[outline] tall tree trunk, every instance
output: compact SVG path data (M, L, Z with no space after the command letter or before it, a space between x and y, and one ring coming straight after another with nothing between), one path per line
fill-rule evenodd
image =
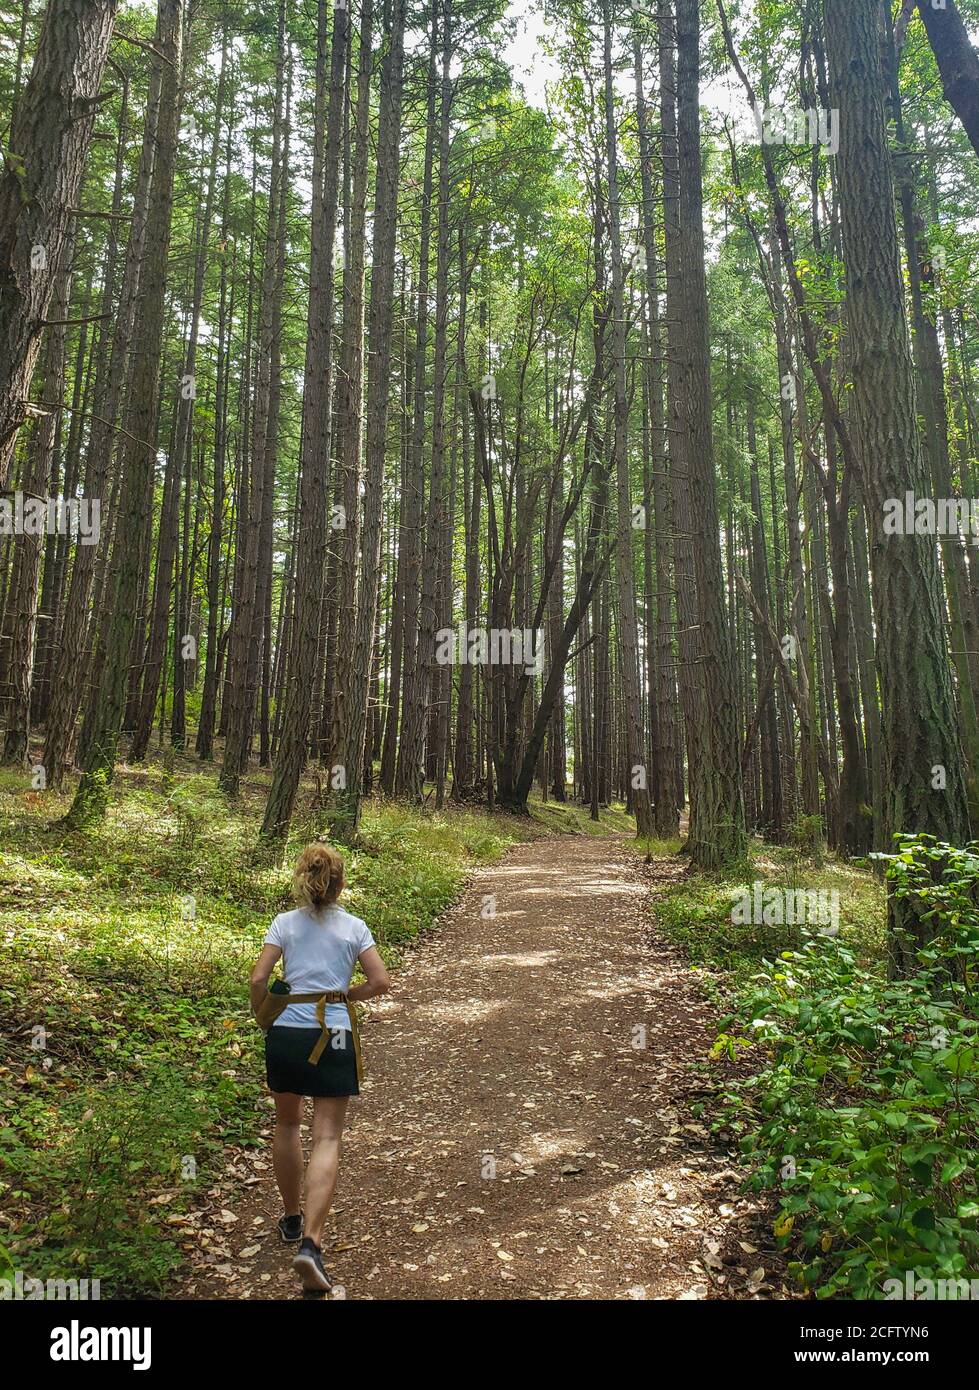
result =
M370 675L378 603L383 515L383 491L391 363L398 189L400 178L400 141L406 0L393 0L381 68L379 127L378 127L372 271L368 331L369 348L366 408L366 460L361 557L362 568L352 661L348 677L350 717L340 758L346 771L346 802L333 822L346 833L355 830L360 817Z
M2 762L21 765L27 758L31 718L31 699L38 607L38 590L42 550L42 535L26 533L16 538L12 577L5 608L2 639L9 684ZM36 421L21 484L25 496L43 497L47 488L62 405L66 330L62 321L49 328L42 360L41 392L45 413ZM69 301L67 270L61 272L51 303L56 319L65 320Z
M918 434L914 378L905 305L884 110L878 5L875 0L825 0L826 34L832 93L840 112L841 145L837 164L845 263L855 445L860 465L870 539L879 672L883 706L882 743L886 835L913 829L956 844L968 839L969 822L949 660L945 645L937 549L932 537L887 535L884 530L885 504L910 492L927 496L928 484ZM904 905L891 900L892 960L897 970L912 967L905 928L921 941L930 928Z
M445 522L447 333L448 315L448 280L451 245L449 214L450 182L450 122L453 88L449 70L452 54L452 0L441 0L441 76L439 96L435 322L432 401L432 446L416 649L406 688L402 727L403 791L417 803L422 799L424 773L422 760L428 703L435 684L435 636L438 617L438 591L439 565ZM421 487L420 471L416 483Z
M672 605L673 519L669 484L663 370L665 339L660 317L658 259L654 220L653 185L653 143L650 128L651 112L644 95L641 46L637 23L633 36L633 60L638 122L642 200L642 234L646 273L647 355L646 383L649 404L653 511L655 534L655 643L650 629L645 637L651 650L650 696L653 804L655 833L664 838L676 837L678 826L675 768L677 754Z
M345 68L349 13L345 4L334 8L331 53L327 63L326 0L319 0L310 271L304 394L304 422L299 485L295 604L280 741L261 832L263 840L280 845L288 833L307 753L324 574L324 538L327 528L332 374L333 256L338 200Z
M106 366L98 372L93 415L86 454L85 494L100 499L115 491L115 462L122 452L122 442L115 429L131 367L131 350L143 269L162 90L162 65L156 64L150 74L141 151L120 290ZM88 616L96 575L109 551L110 537L103 533L98 546L77 547L54 666L51 706L48 715L44 762L49 787L59 787L70 762L76 721L91 663L95 624ZM96 589L92 618L98 614L102 603ZM110 506L108 520L111 527L114 507ZM107 310L112 300L107 298L103 305ZM116 199L113 211L120 210Z
M679 187L680 169L677 145L676 96L676 33L671 0L658 0L658 31L663 177L663 207L667 312L667 423L669 480L674 522L674 577L678 622L679 686L687 760L688 781L691 786L705 753L702 741L702 718L699 712L704 700L701 663L699 659L700 639L696 583L693 558L689 462L690 444L684 407L681 356L685 319L683 296L683 252L679 215ZM696 839L698 807L691 801L688 826L688 845Z
M211 233L227 79L228 32L225 26L222 31L221 55L214 114L214 125L199 245L196 259L188 352L183 375L196 384L196 361L206 272L212 252ZM182 648L188 625L188 584L192 580L186 561L180 568L179 589L174 618L173 663L173 699L171 741L174 747L184 748L186 714L185 697L188 669L196 669L196 638L194 658L189 658ZM187 520L191 498L191 464L194 446L194 411L196 391L186 398L182 392L178 405L178 455L183 459L185 471L185 549L188 541Z
M420 799L421 783L420 757L424 726L427 674L419 666L419 631L420 597L423 576L425 520L424 511L426 401L432 195L438 85L436 81L439 25L438 5L432 5L427 75L426 131L421 203L414 356L414 395L406 490L402 501L405 513L404 535L406 551L403 596L403 687L401 733L397 750L396 791Z
M972 45L963 20L953 0L917 0L918 8L939 68L945 97L956 112L975 151L979 155L979 54Z
M618 631L627 761L639 839L653 834L653 819L649 786L649 771L643 749L638 642L634 542L636 531L632 525L632 500L629 473L628 424L629 411L626 375L627 329L625 319L624 278L621 236L621 219L613 74L612 29L609 0L603 0L605 137L608 214L611 256L612 353L614 418L612 442L613 464L616 480L617 524L616 569L618 596Z
M257 369L252 427L247 513L244 523L243 554L233 597L233 617L229 651L230 675L230 705L227 712L227 733L220 777L221 788L230 796L237 795L248 758L257 695L264 616L262 576L266 534L269 529L274 448L270 460L272 377L277 291L281 284L278 272L278 205L283 194L282 171L283 99L285 83L285 4L279 0L276 77L273 122L273 144L258 321ZM344 7L338 28L341 41L347 30L347 11ZM344 56L334 51L334 64ZM334 45L339 34L335 27Z
M208 761L213 757L213 741L220 667L219 654L219 625L223 606L221 602L221 551L224 522L225 478L228 429L229 324L233 319L233 289L229 306L229 256L232 262L230 269L233 281L234 259L229 250L229 230L232 146L234 124L233 115L228 124L225 158L221 242L221 261L219 295L213 455L213 478L206 581L208 614L204 681L196 741L196 752L200 759Z
M480 509L482 494L480 481L472 461L469 411L462 410L462 448L465 555L465 581L464 612L467 629L478 625L480 581ZM464 662L459 674L456 731L452 793L454 800L464 802L474 797L477 769L474 753L475 700L475 669L472 663ZM460 278L459 341L458 349L460 388L465 395L468 376L466 350L469 273L467 266L467 242L464 229L459 232L459 274Z
M346 749L352 713L348 702L354 693L347 678L353 664L359 599L358 572L361 532L361 474L363 435L365 228L369 155L373 22L373 0L363 0L359 38L357 94L354 121L353 162L350 196L350 214L345 225L347 244L344 263L342 347L338 373L336 411L337 454L345 522L340 541L338 610L339 614L337 669L343 674L335 686L332 707L332 730L328 741L331 757Z
M33 68L11 124L0 182L0 489L5 488L17 432L25 418L31 381L51 300L63 262L97 110L118 0L50 0L44 15Z
M781 774L778 752L778 738L773 676L775 667L769 665L769 655L758 642L756 653L756 675L761 733L762 800L760 821L762 830L771 838L780 839L784 831ZM752 515L751 552L752 587L766 620L770 621L770 595L764 523L762 510L753 402L748 402L747 434L750 459L750 495Z
M140 332L134 343L124 441L121 452L120 514L115 527L110 582L110 617L84 772L65 820L74 829L104 815L123 717L142 561L143 540L148 534L148 499L155 471L160 365L162 356L167 262L169 248L175 155L178 136L184 9L183 0L160 0L155 41L161 67L161 93L155 159L146 234L145 262L140 284L141 303Z
M690 493L697 499L693 514L693 545L700 628L700 652L705 700L700 712L705 724L705 755L691 775L691 802L697 800L696 835L690 846L692 862L710 869L744 855L745 835L733 645L724 604L724 585L720 554L712 425L708 313L704 259L699 97L700 85L700 0L677 0L677 139L680 176L679 216L682 251L682 297L685 325L682 341L682 407L688 424Z

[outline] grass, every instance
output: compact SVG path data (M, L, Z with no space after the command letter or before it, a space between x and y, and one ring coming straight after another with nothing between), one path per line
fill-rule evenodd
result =
M884 886L879 879L863 867L831 858L812 858L792 848L753 841L748 864L717 873L692 873L653 904L657 924L667 937L680 947L691 964L705 971L709 989L731 992L745 986L764 960L803 944L802 926L732 922L732 905L738 892L751 889L756 880L767 888L829 890L839 893L839 936L853 946L861 959L884 966L886 913Z
M9 1042L0 1072L0 1252L29 1277L100 1278L103 1296L158 1294L180 1261L179 1214L200 1201L225 1163L226 1146L254 1144L264 1119L261 1037L248 1012L246 980L271 917L291 904L289 864L318 827L311 779L283 867L255 853L268 773L251 776L233 806L219 791L214 772L172 758L117 772L106 822L90 834L53 829L71 795L32 791L27 774L0 771L0 932L6 965L0 987L0 1031ZM613 812L597 828L578 807L535 804L528 819L453 808L440 813L380 802L365 808L358 847L345 852L349 879L344 905L367 920L390 967L456 897L472 867L499 859L513 842L549 833L606 833L629 826L623 813Z
M636 844L637 851L655 858L678 855L684 841L678 835L677 837L663 839L652 837L637 839Z
M635 836L635 821L620 802L602 809L600 820L596 822L591 817L588 808L573 802L542 801L530 798L528 806L532 825L548 833L560 833L581 834L600 837L618 833Z

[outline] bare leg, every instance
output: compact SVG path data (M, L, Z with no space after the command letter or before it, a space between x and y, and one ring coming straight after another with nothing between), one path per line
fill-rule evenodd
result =
M284 1212L287 1216L299 1214L303 1171L303 1158L300 1128L302 1114L303 1098L293 1093L273 1093L276 1106L276 1122L272 1148L274 1172L282 1200Z
M309 1237L319 1246L322 1240L323 1227L331 1205L337 1180L341 1140L348 1097L314 1097L314 1118L311 1150L306 1173L306 1194L304 1238Z

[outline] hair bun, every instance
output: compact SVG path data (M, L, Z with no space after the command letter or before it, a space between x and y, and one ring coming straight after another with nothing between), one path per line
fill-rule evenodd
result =
M317 841L307 846L300 856L296 864L293 881L293 891L297 904L318 910L335 902L345 884L344 860L333 847L324 841Z

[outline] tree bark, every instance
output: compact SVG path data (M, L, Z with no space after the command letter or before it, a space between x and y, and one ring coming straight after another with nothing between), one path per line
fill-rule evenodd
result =
M975 151L979 155L979 54L972 46L963 20L953 0L947 0L938 8L932 0L917 0L918 8L937 62L946 99L956 112Z
M155 45L160 55L161 91L155 158L146 233L145 261L140 284L140 333L134 344L124 442L121 454L120 514L115 526L109 590L109 619L105 656L93 711L84 772L64 822L74 829L104 815L123 717L143 558L143 539L148 536L148 512L155 467L160 365L162 355L167 262L170 240L174 166L178 135L184 0L160 0Z
M346 48L349 14L345 4L334 9L331 54L327 65L326 0L320 0L318 27L310 275L304 393L304 425L300 468L295 603L280 741L261 832L263 840L279 846L288 833L307 752L322 596L330 473L332 315L333 311L333 252L337 214Z
M886 837L907 830L932 834L953 844L968 839L969 821L949 659L945 644L937 550L933 537L889 535L884 531L885 503L910 493L929 495L918 430L915 392L884 110L878 5L875 0L825 0L826 33L832 94L840 110L841 145L837 163L845 264L855 446L859 457L870 541L879 674L883 708L882 742ZM891 901L892 963L897 970L912 968L911 946L903 929L916 941L928 937L928 925Z
M693 545L700 628L700 655L703 671L704 704L700 712L704 723L705 755L691 775L691 802L697 799L696 836L689 847L693 863L711 869L745 854L745 834L733 645L724 604L724 585L720 554L712 425L708 313L704 259L699 97L700 83L700 0L677 0L677 136L680 177L679 215L682 250L682 298L685 322L681 364L683 403L688 428L690 491L697 501L693 513Z
M5 151L0 187L0 489L6 486L16 435L25 417L31 381L51 300L63 260L98 106L117 0L51 0L46 9L30 78L18 101Z
M268 548L264 543L271 524L271 484L274 471L274 440L269 440L272 417L272 369L275 335L276 299L282 288L278 268L278 206L284 190L282 175L283 98L285 79L285 4L278 0L278 47L273 124L273 144L258 320L257 365L247 507L243 536L243 552L233 595L233 617L229 650L230 704L227 713L227 732L220 776L221 788L230 796L237 795L248 758L257 695L263 625L263 562ZM341 45L347 29L347 8L336 12L343 16L334 31L334 65L344 57L335 50L339 31Z
M2 761L8 764L23 764L27 758L31 719L31 695L35 661L35 641L38 611L38 589L43 541L41 534L25 534L16 538L11 582L5 606L2 640L9 684ZM36 423L20 485L25 496L45 496L55 447L64 386L65 328L62 322L49 328L42 362L41 394L46 412ZM67 272L62 271L51 301L55 318L65 320L69 300Z
M603 0L605 137L608 216L611 257L612 354L614 419L612 439L613 467L616 480L616 564L620 669L624 707L627 761L638 838L649 838L654 830L649 784L650 778L643 749L634 554L633 543L636 532L632 525L632 499L629 473L628 420L629 413L626 372L626 332L617 141L613 79L612 28L609 0Z

